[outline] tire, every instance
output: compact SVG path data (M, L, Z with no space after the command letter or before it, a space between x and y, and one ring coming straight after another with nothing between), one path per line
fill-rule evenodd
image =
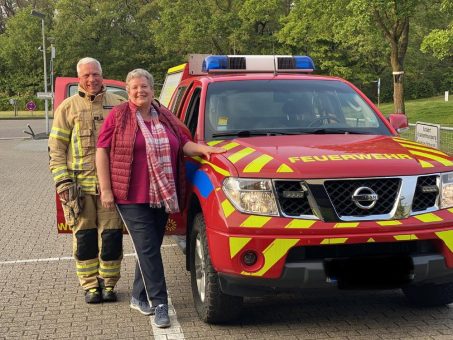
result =
M430 307L443 306L449 304L453 302L453 283L446 283L442 284L427 284L416 286L410 286L403 288L403 292L410 303L416 306L423 307Z
M221 292L218 275L212 266L209 255L205 222L202 213L199 213L195 216L190 239L190 267L192 292L195 306L200 319L205 322L214 324L223 323L237 319L240 315L243 303L243 298L235 296L228 295Z

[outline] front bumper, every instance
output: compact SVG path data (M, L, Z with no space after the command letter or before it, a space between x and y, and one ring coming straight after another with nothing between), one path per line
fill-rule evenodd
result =
M340 272L338 277L332 275L332 270L326 260L317 260L303 261L296 263L285 263L281 277L276 279L271 279L219 273L219 278L221 289L225 294L239 296L260 296L267 293L276 292L296 291L301 289L322 288L399 288L409 285L414 285L428 283L444 283L453 281L453 269L448 268L445 263L445 258L439 254L408 255L400 264L408 264L407 268L400 270L396 267L394 271L384 270L372 274L372 269L357 273L357 281L352 277L343 276ZM361 258L362 265L365 269L369 260L375 264L368 263L372 267L384 259L380 257ZM383 260L395 263L394 259L390 257Z

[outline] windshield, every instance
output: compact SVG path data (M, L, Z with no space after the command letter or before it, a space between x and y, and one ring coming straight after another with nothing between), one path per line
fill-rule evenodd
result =
M365 101L349 86L341 81L331 80L319 80L307 79L305 80L259 80L216 82L209 85L207 92L205 129L207 141L216 137L264 135L268 134L341 133L373 134L388 135L392 134Z

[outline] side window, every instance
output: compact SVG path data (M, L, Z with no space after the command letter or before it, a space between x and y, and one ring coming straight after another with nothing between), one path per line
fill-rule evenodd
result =
M121 87L111 86L112 85L107 85L106 88L107 92L115 93L116 94L127 99L129 98L125 89ZM76 93L77 93L78 88L78 84L72 84L70 85L69 86L69 93L68 97L73 95Z
M182 99L187 88L187 86L183 86L179 88L178 87L177 93L174 100L169 108L173 113L179 117L180 117L180 111L178 116L178 113L179 109Z
M199 112L200 98L201 90L202 89L198 88L196 89L195 89L190 100L190 102L185 116L185 120L184 122L190 131L193 137L195 134L197 126Z
M126 99L128 99L128 95L125 89L123 88L112 86L106 86L107 93L108 92L113 93L122 97Z

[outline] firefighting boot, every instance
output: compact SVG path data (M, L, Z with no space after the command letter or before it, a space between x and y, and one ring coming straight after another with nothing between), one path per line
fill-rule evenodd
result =
M99 288L92 288L85 291L85 302L89 304L96 304L102 302L102 297Z
M108 287L110 286L102 288L102 298L104 302L113 302L117 301L117 297L116 292L115 292L113 287Z

